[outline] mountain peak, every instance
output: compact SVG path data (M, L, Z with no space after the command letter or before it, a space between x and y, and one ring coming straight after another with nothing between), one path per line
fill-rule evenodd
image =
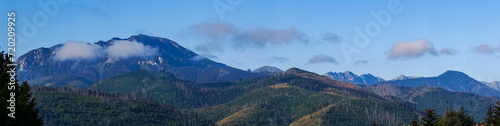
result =
M344 71L343 73L347 75L355 75L353 72L349 71Z
M459 78L457 77L464 78L470 78L468 75L462 72L458 71L449 70L438 76L439 77L450 77Z
M266 65L266 66L261 67L256 69L251 72L255 73L263 73L274 74L283 72L282 70L276 67Z
M385 80L379 77L374 76L370 74L364 74L360 76L357 75L350 71L346 71L342 72L329 72L323 75L325 76L332 79L339 81L350 82L348 83L359 84L374 84Z
M294 74L307 73L311 73L309 72L304 70L294 67L292 68L291 68L287 70L284 72L282 73L290 74Z
M406 76L402 74L397 77L393 79L392 80L392 81L401 80L413 79L424 78L420 76Z
M397 77L391 80L404 80L409 78L402 74Z

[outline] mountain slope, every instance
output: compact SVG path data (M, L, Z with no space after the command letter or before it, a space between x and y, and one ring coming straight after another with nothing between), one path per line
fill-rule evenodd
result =
M175 42L166 38L154 37L140 34L132 36L126 39L114 38L107 41L99 41L90 45L101 48L107 49L118 41L133 41L148 47L158 49L156 54L145 56L134 56L126 58L122 58L112 57L108 55L102 56L98 56L92 59L84 59L58 60L55 57L57 50L62 48L63 44L56 45L48 48L41 48L30 51L18 58L18 79L23 80L34 80L45 77L57 78L56 74L70 74L74 76L83 78L92 82L92 83L115 76L140 69L144 69L152 71L159 71L164 70L172 73L177 77L182 79L194 81L202 83L231 81L259 76L260 75L233 68L200 56L193 52L179 45Z
M324 74L323 76L324 76L334 79L338 81L342 81L351 83L356 84L367 84L369 85L385 81L385 80L379 77L371 75L372 74L364 74L360 76L359 76L355 74L350 71L347 71L343 72L329 72Z
M423 111L428 108L435 109L437 114L443 115L447 107L455 110L459 110L461 106L471 115L478 121L482 120L487 109L488 105L495 105L498 99L488 97L472 93L456 92L447 91L443 89L436 87L431 87L426 85L415 87L405 87L388 84L377 84L373 85L365 86L365 88L374 92L378 94L398 101L402 101L409 102L415 104L417 109Z
M400 113L393 119L402 120L411 120L412 115L420 112L407 105L389 100L355 85L345 82L340 82L320 75L295 68L293 68L278 74L260 78L255 78L232 82L215 83L197 84L193 82L180 80L166 72L155 72L143 70L139 70L107 79L93 85L91 89L103 92L139 95L165 104L187 109L195 108L196 113L209 120L213 120L219 124L228 125L287 125L292 123L302 117L315 112L328 105L337 104L347 105L348 103L354 106L362 105L363 99L372 100L376 103L385 106L395 103L396 107L380 108L373 108L378 111L382 111L393 114ZM349 111L344 115L355 118L356 112ZM390 121L386 124L405 124L405 122L397 121Z
M408 87L415 87L425 85L433 86L442 88L449 91L462 92L469 92L487 96L500 96L500 92L485 85L480 82L477 81L465 74L461 72L455 71L446 71L446 72L438 76L434 77L428 77L412 79L401 80L380 82L379 84L389 84Z
M147 101L125 99L113 97L100 97L81 94L69 91L45 90L40 90L36 91L33 91L33 97L36 98L36 107L40 110L39 114L43 120L44 125L167 125L171 126L182 125L214 125L214 123L203 119L192 114L182 112L171 107L168 107Z
M168 105L184 108L193 108L216 105L229 101L258 89L280 83L286 83L310 90L320 91L328 89L334 91L342 90L341 94L345 91L350 91L351 95L357 95L361 94L368 95L362 97L377 97L380 99L382 98L372 93L366 94L363 89L354 85L344 82L340 82L312 73L295 68L293 68L277 75L260 78L249 79L240 81L215 83L199 84L190 81L186 81L178 79L168 72L157 72L142 70L138 70L101 81L93 85L90 89L102 92L115 93L133 94L145 96L154 100L158 100Z
M266 78L272 80L279 80L266 82L267 87L263 87L223 104L209 107L197 109L198 113L212 120L219 120L217 124L222 125L287 125L292 124L302 118L314 113L327 106L336 105L358 107L362 107L364 102L372 101L372 105L376 104L380 106L371 110L379 111L381 115L373 114L369 116L380 116L390 114L399 115L393 117L393 121L383 119L369 118L370 122L376 120L382 124L397 124L395 125L407 124L414 114L422 114L410 105L406 105L402 103L390 101L352 84L337 81L312 73L298 69L293 68L280 74ZM328 125L346 124L355 125L364 125L365 119L361 120L345 120L334 123L328 123L328 121L341 119L337 117L329 119L322 118L329 115L322 115L315 118L321 118L321 125ZM338 110L334 113L329 114L342 113L344 117L357 118L358 113L354 111L345 111L350 109L345 109L342 111ZM308 121L302 120L294 124L301 124ZM390 107L387 106L394 105Z

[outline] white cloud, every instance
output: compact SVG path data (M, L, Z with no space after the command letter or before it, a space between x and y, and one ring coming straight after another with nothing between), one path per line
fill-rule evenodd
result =
M123 58L134 57L140 57L149 56L157 54L158 50L157 48L153 48L149 46L146 46L141 43L133 41L114 41L112 45L107 48L106 51L109 57Z
M104 52L102 51L102 47L96 45L84 43L70 42L66 42L60 48L56 49L56 52L54 57L55 59L60 61L76 59L90 59L98 57L103 56Z
M318 54L320 55L316 55L309 59L308 63L306 64L322 63L331 63L338 64L336 60L332 57L324 54Z
M54 59L60 61L76 59L90 59L107 56L112 57L120 58L137 57L141 57L154 55L158 53L158 49L150 47L138 42L124 41L114 41L113 44L106 48L104 48L98 45L84 43L70 42L64 43L60 48L56 49L55 56L54 54Z
M419 41L405 42L401 42L393 44L391 49L389 51L389 59L397 59L412 58L416 58L420 57L426 53L432 54L433 55L437 55L437 54L434 48L433 44L426 40L417 40Z

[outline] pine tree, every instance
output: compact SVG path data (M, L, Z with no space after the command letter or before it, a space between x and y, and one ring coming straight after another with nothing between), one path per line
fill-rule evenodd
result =
M419 119L417 115L414 115L414 117L412 121L411 122L411 126L419 126L420 124L420 123Z
M484 119L484 124L487 125L491 125L495 123L495 117L493 107L491 104L488 108L487 112L486 113L486 117Z
M8 117L8 113L11 111L7 109L1 109L0 114L0 125L5 126L18 125L35 126L44 125L41 119L38 115L38 109L35 108L35 99L31 98L30 88L27 82L24 82L20 87L18 84L17 76L14 76L15 82L12 86L13 86L12 90L9 90L8 86L11 78L10 73L6 72L11 70L9 69L14 69L14 66L6 66L12 63L9 59L10 57L2 51L0 54L1 55L0 60L0 91L0 107L5 108L11 104L6 100L11 98L10 93L15 93L15 118Z
M422 118L422 124L425 126L437 126L437 121L439 117L435 112L435 110L434 109L430 110L432 109L426 109L426 116Z
M491 124L497 126L499 126L500 124L500 100L495 107L494 105L493 112L493 117L492 115L493 120Z
M42 125L43 123L40 117L38 116L39 110L35 108L36 103L35 102L35 98L31 98L30 88L27 82L25 80L19 88L19 92L18 101L19 101L16 107L19 108L19 114L17 119L16 117L16 124L22 125L26 125L35 126Z
M458 116L457 114L459 121L460 119L460 124L458 125L463 126L469 126L474 125L475 121L474 123L474 118L466 113L463 107L461 107L458 113Z

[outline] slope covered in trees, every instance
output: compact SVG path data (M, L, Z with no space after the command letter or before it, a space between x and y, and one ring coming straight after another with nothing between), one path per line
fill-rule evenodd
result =
M34 87L38 89L33 92L33 96L37 98L38 108L43 119L44 124L49 125L170 125L174 126L183 125L214 125L214 122L205 120L194 113L191 113L178 110L173 107L166 106L141 98L136 98L132 96L126 96L115 94L109 94L83 90L66 89L66 90L46 88L40 88Z
M385 97L395 100L409 102L416 105L414 106L421 111L426 111L424 110L428 108L433 109L440 115L444 115L447 108L455 110L459 110L462 106L470 115L476 119L475 121L479 121L484 118L484 114L487 110L488 105L494 104L498 101L497 99L475 94L471 93L446 91L446 90L440 88L427 86L427 85L415 87L403 87L394 85L386 84L375 84L377 85L365 86L365 88Z

